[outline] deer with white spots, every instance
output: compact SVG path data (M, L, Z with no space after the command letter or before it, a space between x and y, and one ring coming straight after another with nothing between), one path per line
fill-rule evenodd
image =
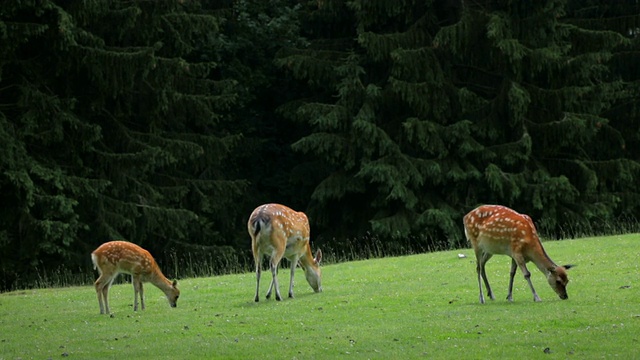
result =
M101 314L109 314L108 293L113 280L121 273L131 274L134 291L134 311L138 310L138 294L140 298L141 310L145 309L143 289L143 282L150 282L164 292L171 307L176 307L180 292L174 279L173 283L165 277L159 268L155 260L148 251L135 244L124 241L112 241L103 244L91 253L91 257L94 267L101 274L94 284L97 293Z
M315 292L322 292L320 261L322 257L321 251L317 250L314 258L312 254L310 244L310 229L307 216L302 212L298 212L279 204L266 204L258 207L253 211L248 221L248 229L252 242L252 250L256 268L256 286L255 301L259 302L259 292L262 267L262 261L265 255L270 258L270 268L272 275L272 280L266 295L266 299L270 298L273 288L275 288L276 300L282 300L279 289L277 274L279 263L283 257L287 258L291 263L289 291L289 297L293 299L294 274L298 263L302 267L305 273L306 280Z
M566 287L569 282L566 271L574 265L557 266L547 255L541 243L532 220L528 215L521 214L507 207L496 205L483 205L471 211L463 217L466 238L471 242L478 262L476 267L479 289L479 297L480 303L485 303L482 287L482 278L489 297L492 301L494 297L486 275L485 266L488 260L495 254L509 255L512 259L507 300L512 302L512 293L514 277L519 266L534 296L534 301L541 301L532 284L529 271L526 266L527 262L532 261L545 276L550 286L558 295L563 300L568 298Z

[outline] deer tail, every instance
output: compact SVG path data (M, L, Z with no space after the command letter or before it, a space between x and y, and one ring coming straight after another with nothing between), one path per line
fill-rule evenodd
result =
M93 265L93 269L96 270L98 268L97 263L97 258L95 254L93 253L91 254L91 258Z
M252 219L252 224L254 238L256 236L262 231L266 230L271 224L271 218L267 215L263 214L259 214Z

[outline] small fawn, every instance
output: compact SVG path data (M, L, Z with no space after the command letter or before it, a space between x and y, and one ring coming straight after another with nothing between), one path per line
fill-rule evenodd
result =
M159 268L155 260L148 251L135 244L124 241L112 241L103 244L91 253L91 258L95 268L101 273L95 284L101 314L109 314L108 294L110 286L119 273L131 274L134 291L134 311L138 310L138 294L140 298L141 310L145 309L143 289L143 282L150 282L164 292L171 307L176 307L180 292L177 286L177 280L172 282L165 277Z
M569 281L566 271L575 265L558 266L547 255L541 243L532 220L529 216L517 212L507 207L496 205L483 205L469 212L463 219L466 238L470 241L474 249L477 261L476 271L478 279L480 303L485 303L481 279L483 279L489 297L493 300L494 296L486 275L485 266L488 260L495 254L509 255L512 259L507 300L512 301L513 282L517 267L519 267L528 283L534 297L534 301L541 301L532 284L529 271L526 266L527 262L532 261L546 277L549 284L561 299L568 299L566 286Z

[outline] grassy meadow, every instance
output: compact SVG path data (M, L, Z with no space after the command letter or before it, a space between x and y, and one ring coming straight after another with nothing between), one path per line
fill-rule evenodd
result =
M634 358L640 345L640 306L639 299L640 234L544 242L547 252L557 264L571 263L579 265L569 271L568 300L560 300L534 265L529 263L533 283L543 302L535 303L521 272L516 275L513 303L506 302L510 262L507 256L496 256L487 264L487 272L497 300L479 305L474 256L470 249L331 264L323 267L323 293L315 294L307 284L301 269L296 272L295 298L279 302L263 299L271 276L263 272L261 302L254 303L255 277L254 273L179 280L181 295L177 308L170 308L162 292L150 284L145 285L147 309L136 313L132 311L133 289L130 284L113 285L110 294L112 316L100 315L95 290L90 286L27 290L0 294L0 359L138 359L190 359L213 358L253 359L263 358L294 359L328 358L381 359L427 358L432 359L484 359L488 358L565 359ZM286 297L289 271L281 269L279 277L282 294Z

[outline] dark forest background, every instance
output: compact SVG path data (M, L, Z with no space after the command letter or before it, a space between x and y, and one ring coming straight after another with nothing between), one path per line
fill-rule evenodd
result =
M637 1L595 0L466 0L228 0L224 1L158 0L6 0L0 8L0 290L24 287L52 273L84 274L91 278L89 253L106 240L128 239L152 251L169 277L194 276L245 268L251 257L246 222L251 210L265 202L278 202L308 213L312 228L312 245L343 256L367 249L388 253L465 247L461 217L480 203L502 204L531 215L542 233L552 238L616 232L640 217L640 6Z

